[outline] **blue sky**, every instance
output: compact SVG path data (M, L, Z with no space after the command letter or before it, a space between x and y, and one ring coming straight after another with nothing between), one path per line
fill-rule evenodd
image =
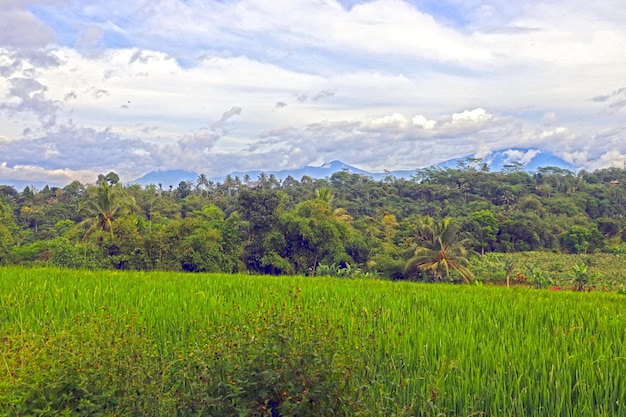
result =
M0 163L0 181L12 179L66 183L75 179L92 183L99 173L115 171L127 182L152 170L187 169L217 177L233 171L286 169L320 164L336 159L370 171L420 168L451 158L510 148L536 148L553 153L580 168L623 167L626 160L626 79L626 12L620 0L562 0L513 2L501 0L364 0L154 0L150 1L0 0Z

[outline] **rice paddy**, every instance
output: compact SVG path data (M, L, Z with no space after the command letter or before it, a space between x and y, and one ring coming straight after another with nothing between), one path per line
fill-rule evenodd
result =
M117 415L298 416L313 415L430 416L626 416L626 297L615 293L583 293L483 286L440 285L370 280L206 274L92 272L49 269L2 268L0 278L0 415Z

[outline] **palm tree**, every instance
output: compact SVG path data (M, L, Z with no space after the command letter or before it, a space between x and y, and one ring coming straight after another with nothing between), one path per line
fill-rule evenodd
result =
M327 187L322 187L315 190L315 198L328 203L331 204L334 197L333 193L331 189Z
M88 217L79 224L86 229L84 239L94 232L100 232L109 233L112 239L114 230L113 223L115 218L130 211L135 208L135 203L134 198L125 195L121 186L117 185L111 186L106 181L95 187L93 187L89 190L90 198L84 201L80 208Z
M268 183L270 188L278 188L280 187L280 183L276 177L275 174L271 173L270 173L268 177Z
M235 182L231 175L229 174L225 177L223 185L228 195L231 196L232 194L232 190L235 186Z
M504 205L508 208L515 202L515 198L514 194L510 191L509 190L505 190L502 195L500 199L503 205Z
M417 245L413 256L407 263L405 269L408 275L412 275L419 271L430 273L437 282L450 277L450 270L454 270L468 283L475 277L466 267L468 262L467 257L469 253L468 247L472 240L466 233L461 233L456 225L452 223L451 219L446 217L441 222L437 222L427 216L422 222L418 230Z
M201 173L198 178L196 182L198 190L199 189L204 188L208 195L209 180L205 174Z

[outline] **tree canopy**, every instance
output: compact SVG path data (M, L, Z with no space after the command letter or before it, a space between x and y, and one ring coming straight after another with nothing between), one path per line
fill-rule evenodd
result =
M281 182L274 176L262 173L257 179L228 176L223 182L213 182L201 173L196 181L177 184L157 184L146 187L122 184L116 173L100 174L93 184L71 183L64 187L24 188L21 192L9 186L0 186L0 263L29 265L48 264L70 267L240 272L274 274L315 274L319 267L352 268L394 279L471 280L464 259L490 252L520 252L534 250L569 253L626 253L626 171L616 168L576 173L547 166L531 174L514 167L502 172L488 172L479 161L469 161L454 168L417 170L411 179L388 177L380 181L343 171L324 179L289 178Z

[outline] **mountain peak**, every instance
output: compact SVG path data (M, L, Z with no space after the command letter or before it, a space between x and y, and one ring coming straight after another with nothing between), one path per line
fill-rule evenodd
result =
M520 168L528 172L533 172L542 167L551 166L573 171L577 171L576 167L560 158L554 155L535 148L510 148L493 151L486 155L473 154L458 158L455 158L436 164L437 167L446 168L456 168L465 162L469 158L477 158L482 160L488 166L491 171L501 171L512 165L520 165Z

